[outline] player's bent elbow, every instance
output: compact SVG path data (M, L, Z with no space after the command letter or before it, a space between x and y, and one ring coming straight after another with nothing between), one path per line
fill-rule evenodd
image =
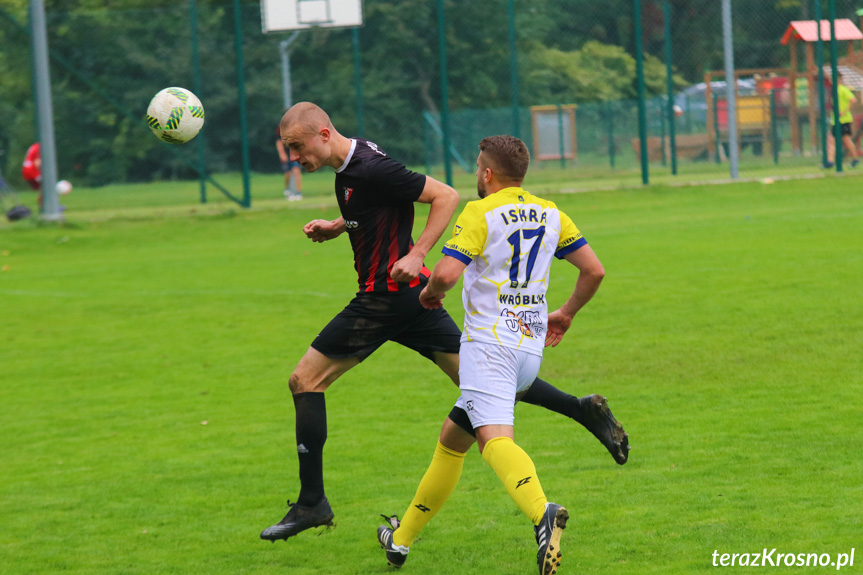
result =
M591 274L599 283L604 279L605 275L605 270L601 263L599 264L592 270Z
M451 200L455 202L457 205L460 201L460 197L458 191L453 188L449 186L446 187L448 188L447 192Z

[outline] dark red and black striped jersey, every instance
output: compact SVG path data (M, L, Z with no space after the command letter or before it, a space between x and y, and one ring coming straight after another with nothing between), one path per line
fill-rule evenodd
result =
M410 251L414 244L411 236L414 219L414 203L420 196L425 186L426 176L412 171L390 157L375 144L366 140L356 138L351 140L351 149L345 162L336 172L335 191L340 209L353 250L360 292L393 292L426 284L430 271L424 265L419 277L409 283L397 283L389 276L393 265Z

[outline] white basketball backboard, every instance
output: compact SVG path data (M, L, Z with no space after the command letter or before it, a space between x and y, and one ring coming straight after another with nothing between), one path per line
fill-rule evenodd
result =
M296 30L317 27L349 28L362 26L362 0L261 0L262 27L265 33L270 32Z

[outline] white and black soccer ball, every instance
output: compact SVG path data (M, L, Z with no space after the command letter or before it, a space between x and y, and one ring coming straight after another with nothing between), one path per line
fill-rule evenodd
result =
M59 180L56 185L56 190L59 195L66 195L72 192L73 187L71 183L67 180Z
M198 134L204 123L205 118L203 106L198 98L190 91L180 87L169 87L158 92L149 103L146 118L147 123L155 135L160 139L168 143L177 144L188 142Z

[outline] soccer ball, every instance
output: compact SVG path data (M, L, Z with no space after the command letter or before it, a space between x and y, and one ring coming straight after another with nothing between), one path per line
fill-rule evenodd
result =
M73 187L71 183L67 180L59 180L56 185L56 190L59 195L66 195L71 192Z
M169 87L157 93L152 99L149 104L146 117L147 123L155 135L160 139L168 143L177 144L188 142L196 136L204 124L204 110L200 100L191 92L181 87Z

